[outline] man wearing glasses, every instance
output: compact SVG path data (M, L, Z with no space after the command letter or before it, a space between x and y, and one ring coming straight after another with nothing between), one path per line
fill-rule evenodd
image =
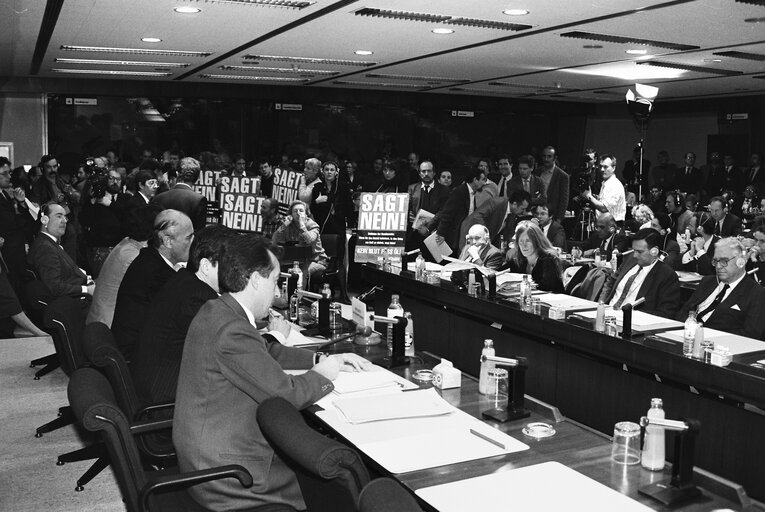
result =
M704 277L693 295L681 308L676 318L680 321L685 320L692 309L697 311L697 319L707 327L762 340L765 339L765 290L756 283L753 278L746 274L746 250L738 239L729 236L718 241L715 247L714 257L711 261L715 269L715 275Z

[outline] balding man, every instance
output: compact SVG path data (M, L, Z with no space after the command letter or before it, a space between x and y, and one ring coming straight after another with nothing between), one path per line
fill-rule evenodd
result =
M160 289L188 259L189 249L194 236L194 229L190 218L182 212L173 209L160 212L154 220L153 233L148 246L141 250L138 256L130 265L123 278L118 291L112 328L121 351L130 362L149 305Z
M169 190L155 196L152 202L164 209L173 209L185 213L192 221L194 229L202 229L206 223L206 207L207 201L205 197L192 189L199 177L200 171L200 163L194 158L188 157L181 159L177 177L177 183Z
M765 290L746 274L746 252L740 241L733 237L720 239L715 246L714 257L711 261L715 269L715 275L704 277L693 295L681 308L676 318L680 321L686 320L689 310L696 310L698 321L711 328L762 340L765 336Z
M475 224L469 228L467 236L466 244L460 255L460 260L467 261L497 271L503 262L504 258L500 250L490 243L490 234L487 227L479 224Z
M596 225L596 231L585 241L579 246L584 252L584 256L589 257L593 255L598 249L602 255L609 259L613 250L616 249L620 252L624 252L629 248L630 240L622 232L618 227L612 215L607 212L597 218Z

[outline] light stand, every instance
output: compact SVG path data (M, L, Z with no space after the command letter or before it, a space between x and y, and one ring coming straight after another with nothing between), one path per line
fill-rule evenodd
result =
M642 194L644 150L644 144L646 133L646 126L653 110L654 101L658 95L659 88L635 83L635 93L629 88L625 96L629 112L640 125L640 140L638 144L640 150L638 170L638 201L642 199Z

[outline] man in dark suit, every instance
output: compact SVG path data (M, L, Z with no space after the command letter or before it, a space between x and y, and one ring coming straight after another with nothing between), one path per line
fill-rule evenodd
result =
M498 187L498 197L506 197L509 195L507 186L513 175L512 171L513 161L509 155L503 154L497 159L497 163L499 174L494 176L494 180Z
M231 478L201 484L188 491L194 500L207 509L244 510L266 505L288 505L299 511L306 508L295 474L273 450L258 428L256 417L260 403L269 397L280 396L301 410L333 390L333 381L341 369L364 370L372 366L356 354L325 355L304 349L284 346L268 335L260 335L253 322L268 316L273 299L279 296L278 282L280 271L278 260L264 240L252 235L242 235L229 242L219 264L219 277L222 296L204 304L190 325L184 346L175 404L173 439L181 471L186 472L227 464L241 464L251 473L254 486L246 490ZM311 369L300 375L288 375L284 369ZM279 325L282 332L277 337L290 331L286 322Z
M697 319L707 327L762 340L765 338L765 290L746 274L746 252L742 244L736 238L730 237L717 241L713 263L717 275L704 277L694 293L677 314L676 319L682 321L686 319L690 310L697 310Z
M514 238L516 227L519 221L529 219L527 209L531 201L529 194L522 190L515 190L509 198L503 197L491 198L485 202L472 214L463 221L460 236L462 241L472 225L479 224L485 226L489 231L490 239L497 247L501 246L500 234L506 243Z
M685 154L684 161L684 165L676 170L677 181L676 179L677 188L682 192L686 194L698 194L703 182L703 176L701 170L695 166L696 156L692 151Z
M236 236L236 232L220 224L212 224L197 233L190 247L187 267L181 269L165 283L151 302L137 342L131 371L139 399L148 404L174 401L184 342L191 321L205 302L219 296L218 267L226 242Z
M629 238L619 229L612 215L607 213L601 215L596 221L596 231L589 236L589 238L580 244L580 248L584 251L583 255L587 257L594 255L595 250L599 250L601 255L609 259L615 247L620 252L624 252L629 248L630 242Z
M206 198L192 189L199 176L200 170L199 162L195 158L186 157L181 160L180 168L178 172L178 182L174 187L166 192L158 194L152 201L164 209L172 209L180 211L186 214L192 221L194 229L200 229L206 225Z
M60 241L66 231L67 221L65 210L62 206L56 203L47 203L41 207L40 214L41 230L30 248L28 255L28 263L37 276L48 288L54 297L70 296L93 295L95 288L95 284L64 250L60 245Z
M556 153L553 147L549 146L543 149L543 155L544 163L534 174L542 179L546 186L545 190L550 214L557 221L562 222L569 202L569 175L556 165Z
M739 195L743 191L745 178L740 168L735 165L735 159L731 154L726 154L723 158L722 188L720 193L724 193L726 191L732 191Z
M671 229L671 218L665 213L659 211L651 221L651 228L655 230L659 233L661 238L658 246L664 257L662 261L675 271L681 268L680 248L675 234Z
M441 210L440 220L438 226L435 239L438 244L446 242L455 254L459 254L460 240L460 230L462 221L476 209L475 194L482 189L486 182L486 175L481 169L474 169L467 176L464 183L456 187L452 192Z
M112 327L118 346L127 360L132 361L134 350L151 302L163 285L173 276L182 263L188 260L189 248L192 242L194 233L191 221L184 213L173 209L160 212L155 218L153 233L148 246L143 248L128 268L120 284L115 307Z
M435 170L432 162L425 160L419 165L420 182L408 186L409 202L409 224L413 223L419 211L424 210L434 215L433 218L420 224L417 228L412 227L408 234L407 241L407 250L412 250L416 248L422 248L423 241L438 224L439 220L439 213L448 199L450 190L446 187L435 181ZM422 253L428 255L427 250Z
M0 247L1 254L7 266L7 277L16 294L20 295L22 291L22 280L26 266L26 250L25 245L30 239L33 229L33 220L29 213L25 200L25 193L23 187L12 188L10 162L6 157L0 157L0 237L3 241Z
M645 302L638 308L643 312L670 318L674 317L681 304L681 292L678 278L673 269L659 259L661 237L653 228L645 228L637 232L632 239L633 254L622 263L615 275L609 276L601 292L600 299L617 309L624 305L644 298Z
M544 182L539 177L531 174L535 167L535 160L533 156L527 154L519 156L517 164L518 174L511 179L508 184L508 197L514 190L525 190L531 197L532 201L536 199L540 199L546 203L547 201Z
M467 238L469 242L465 246L461 252L459 259L465 261L497 271L504 262L504 256L499 249L490 243L489 231L484 225L476 224L469 228Z
M742 224L740 219L729 211L728 205L722 197L716 196L710 199L709 206L709 212L711 217L715 220L714 235L721 237L738 236L742 231Z
M758 197L762 197L765 190L765 174L761 167L761 158L759 153L753 153L750 158L749 165L744 176L745 180L744 185L747 186L751 185L754 189Z
M135 191L132 195L128 194L122 194L115 204L118 213L123 224L127 224L127 220L132 211L148 205L155 196L159 185L159 182L151 171L144 169L140 169L134 176Z
M557 247L564 251L566 250L566 235L563 227L549 215L549 210L547 204L540 200L532 200L531 214L534 216L532 220L536 220L545 235L554 247Z

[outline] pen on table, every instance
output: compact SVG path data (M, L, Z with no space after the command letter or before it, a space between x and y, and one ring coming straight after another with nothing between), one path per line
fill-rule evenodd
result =
M504 450L506 449L506 446L502 443L493 439L492 438L473 429L470 429L470 433L496 446Z

